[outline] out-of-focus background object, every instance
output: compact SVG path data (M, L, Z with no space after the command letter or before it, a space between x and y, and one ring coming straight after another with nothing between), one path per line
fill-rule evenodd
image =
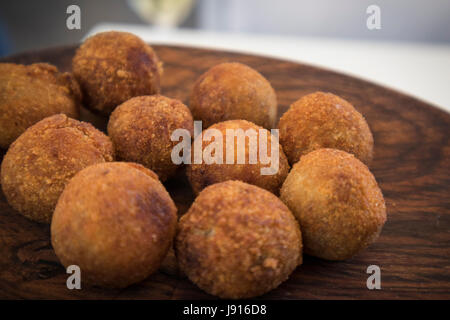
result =
M172 28L176 27L187 18L193 8L194 0L128 0L129 5L138 16L148 23L158 26Z
M17 0L0 2L0 55L4 55L51 46L78 42L86 36L100 31L117 29L136 33L148 42L208 47L267 55L318 65L354 75L389 86L420 98L450 111L450 32L450 0L423 1L419 0L317 0L313 1L299 0L142 0L72 0L46 0L34 1ZM68 30L66 26L67 6L75 4L81 8L81 30ZM366 25L368 5L376 4L381 9L381 29L369 30Z

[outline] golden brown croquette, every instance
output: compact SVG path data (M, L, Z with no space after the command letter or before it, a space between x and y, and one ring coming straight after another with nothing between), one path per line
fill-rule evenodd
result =
M266 131L267 152L270 158L271 152L271 145L273 137L269 131L246 120L230 120L213 125L203 132L210 130L217 130L222 134L223 140L223 159L221 164L214 163L210 164L203 160L201 163L194 163L193 159L191 164L187 166L186 171L187 176L194 191L197 194L208 185L229 180L240 180L260 187L270 191L275 194L278 194L280 188L290 169L287 159L280 145L278 145L279 154L278 161L278 170L273 174L262 175L261 169L270 167L273 164L263 164L259 155L255 164L250 163L250 139L246 138L244 148L238 148L238 139L234 137L234 148L228 148L234 152L234 164L226 164L227 152L227 141L226 134L228 129L233 130L237 130L241 129L244 133L248 130L254 130L257 134L257 138L263 140L263 136L260 135L259 130ZM238 155L245 152L245 163L241 164L237 163ZM215 139L208 142L203 142L203 152ZM192 145L192 157L194 157L196 141ZM260 149L258 145L257 152L259 154ZM195 138L202 139L202 135Z
M56 114L63 113L72 118L78 118L81 98L81 92L79 86L70 73L60 73L56 67L52 65L44 63L39 63L28 65L22 65L11 63L0 63L0 148L7 149L11 143L21 135L28 127L49 116Z
M76 265L80 267L82 276L88 283L106 287L121 288L143 280L158 269L172 243L176 228L176 208L171 198L154 173L140 165L121 162L109 162L90 166L77 173L67 185L58 201L51 224L51 233L52 245L63 266Z
M319 149L301 157L300 161L294 165L281 189L281 198L293 212L301 226L305 253L325 259L332 260L343 260L351 257L366 247L377 238L386 220L386 210L383 195L374 177L365 165L351 154L335 149Z
M73 58L72 69L84 93L84 105L92 110L108 116L115 107L127 100L136 96L156 94L160 92L160 78L163 72L162 65L153 49L138 37L132 34L124 32L101 32L87 39L80 47Z
M195 120L203 120L203 127L208 127L216 123L228 120L241 119L247 120L264 127L268 129L273 128L277 112L277 101L275 92L270 84L260 73L246 65L239 63L223 63L213 67L203 74L200 77L195 83L190 98L190 107Z
M363 116L347 101L331 93L316 92L307 95L292 104L288 111L282 116L279 123L280 137L280 141L291 165L297 162L301 156L320 148L332 148L342 150L353 154L359 159L367 165L369 165L373 156L373 137L368 125Z
M27 217L36 221L49 223L57 201L66 184L76 172L92 164L113 160L113 151L112 144L107 136L89 124L72 119L61 113L44 119L29 128L15 141L11 145L4 157L1 168L1 180L2 188L7 200L12 207Z
M208 293L223 298L249 298L261 295L273 289L286 280L296 267L302 263L302 241L299 227L292 213L275 195L261 188L238 181L227 181L206 187L196 199L187 213L181 217L175 244L176 253L181 269L193 283Z
M125 102L115 109L110 118L108 125L108 133L113 143L117 158L123 160L137 162L149 168L157 173L162 182L175 173L178 166L172 161L171 156L172 149L178 142L171 140L171 134L177 129L187 129L193 136L193 119L189 109L180 101L175 99L171 99L160 95L144 96L133 98Z

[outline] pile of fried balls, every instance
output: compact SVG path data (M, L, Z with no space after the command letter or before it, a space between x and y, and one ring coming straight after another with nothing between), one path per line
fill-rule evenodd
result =
M201 120L205 126L224 132L228 129L253 129L266 133L270 143L274 138L269 129L276 128L277 110L276 94L269 81L251 67L238 63L222 63L206 71L195 82L187 106L180 101L160 94L163 64L152 48L135 35L122 32L103 32L88 38L77 50L72 62L72 73L62 73L54 66L44 63L25 65L0 62L0 147L7 150L1 165L1 186L8 203L22 215L37 222L51 224L51 243L58 258L64 266L79 265L83 280L92 285L110 288L122 288L141 281L159 269L169 251L174 250L179 271L205 292L223 298L249 298L264 294L280 285L302 263L303 253L328 260L347 260L367 247L378 237L386 220L386 210L382 192L368 167L373 157L373 136L365 119L349 102L332 93L314 92L295 101L279 120L279 169L275 175L261 175L260 168L268 165L258 159L257 163L225 164L192 163L185 166L184 171L197 198L186 213L178 218L177 207L163 184L167 179L174 178L180 166L171 161L171 151L177 143L171 140L172 131L182 128L193 134L195 120ZM106 135L89 123L78 121L81 106L109 118Z

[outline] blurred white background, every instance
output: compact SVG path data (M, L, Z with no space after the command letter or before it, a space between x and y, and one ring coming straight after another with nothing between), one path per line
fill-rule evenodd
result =
M315 0L309 1L299 0L200 0L198 11L199 28L210 30L305 36L342 38L426 42L439 42L450 43L450 0L444 0L328 0ZM366 8L372 4L378 5L381 10L382 26L381 30L371 31L366 28Z

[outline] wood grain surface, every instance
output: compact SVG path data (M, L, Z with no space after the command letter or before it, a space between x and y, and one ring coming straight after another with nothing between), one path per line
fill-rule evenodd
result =
M387 206L388 220L378 240L365 251L349 260L341 262L330 262L306 256L303 263L284 284L260 298L265 299L437 299L450 299L450 145L449 141L450 121L449 114L414 98L362 80L311 66L262 57L208 50L165 46L155 46L158 55L164 61L165 69L162 86L162 94L179 99L187 104L190 91L196 78L211 66L228 61L242 62L258 70L271 82L277 94L279 105L279 117L296 100L305 94L320 90L335 93L350 101L366 118L374 134L375 146L375 157L371 168L384 194ZM156 273L143 282L122 290L106 290L82 284L82 290L68 290L65 283L68 276L55 255L50 244L49 227L28 220L15 212L6 202L3 193L0 197L0 298L69 299L113 298L128 299L213 299L186 279L161 272ZM8 57L1 60L18 63L49 62L64 70L69 70L75 46L50 49ZM181 214L188 209L194 197L181 171L179 176L165 183ZM367 267L373 264L381 267L381 290L367 290ZM87 120L104 130L107 119L96 117L84 110L81 120Z

